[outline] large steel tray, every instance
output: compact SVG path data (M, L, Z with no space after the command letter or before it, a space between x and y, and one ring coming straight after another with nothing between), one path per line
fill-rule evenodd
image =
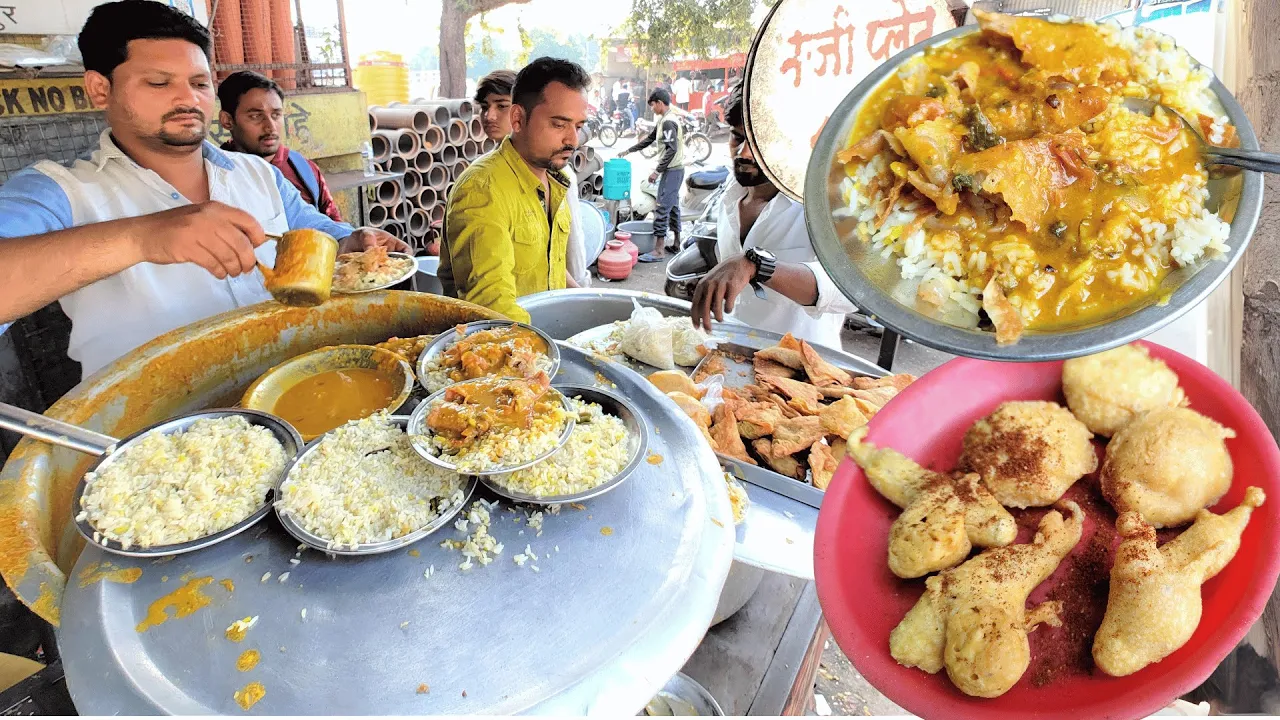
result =
M640 465L631 481L609 494L545 516L540 537L527 525L526 513L503 501L494 509L490 533L506 547L490 566L460 570L460 553L440 547L441 539L465 537L451 528L405 550L377 556L332 559L310 549L292 566L297 544L273 519L256 530L199 553L156 561L115 557L89 547L81 556L65 593L59 640L71 695L81 714L242 714L232 695L249 682L261 682L267 693L249 714L277 715L356 714L442 715L531 713L563 715L636 713L688 659L710 623L733 556L731 512L717 462L691 421L641 377L612 363L598 363L572 348L562 348L564 359L557 381L588 385L604 380L630 399L655 429L646 451L662 460ZM135 630L152 603L192 578L213 578L203 590L211 605L141 632ZM133 584L99 581L80 587L81 573L108 559L118 567L140 567L144 574ZM228 641L223 632L234 620L259 616L242 643ZM236 659L247 649L258 649L263 660L249 672L237 672ZM512 559L529 545L539 559L518 567ZM498 499L480 491L474 498Z
M735 560L770 571L808 579L813 579L813 538L822 491L769 470L720 458L726 469L743 481L751 503L746 519L736 530ZM519 303L531 314L532 324L558 339L589 333L591 329L629 318L633 309L632 300L657 309L667 316L689 315L690 303L668 297L623 290L573 290L542 293L522 298ZM719 340L762 350L776 344L782 338L778 334L754 329L737 322L715 323L713 335ZM887 372L872 363L847 353L819 346L818 352L830 362L860 375L883 376ZM615 362L593 356L597 367L620 367L624 365L639 373L653 372L654 368L631 361ZM734 373L729 385L745 385L750 378Z

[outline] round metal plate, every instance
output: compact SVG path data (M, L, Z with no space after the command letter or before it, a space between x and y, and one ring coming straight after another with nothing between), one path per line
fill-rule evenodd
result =
M132 547L125 550L118 542L99 537L95 538L96 530L85 520L74 519L80 512L82 499L88 483L83 476L77 484L72 497L73 521L78 531L89 543L113 554L143 558L183 554L206 548L226 540L248 529L269 513L284 476L282 472L260 507L242 521L217 533L187 542L146 548ZM118 442L109 453L97 459L84 475L103 469L144 436L152 432L171 433L184 430L197 420L239 416L243 417L251 424L268 428L283 447L286 457L286 472L290 460L296 457L303 447L302 438L292 426L276 416L260 411L244 409L212 409L189 414L162 422L140 431Z
M474 477L464 478L464 496L459 504L447 506L439 516L429 524L404 535L387 541L349 546L333 545L327 540L307 530L293 518L293 514L279 506L279 499L274 504L277 517L285 530L302 543L314 549L337 555L371 555L384 553L405 547L419 541L448 524L469 501L477 484ZM304 461L333 430L312 440L288 467L281 489L281 495L292 471ZM388 418L403 429L408 427L409 416L398 415Z
M773 184L796 201L803 201L810 156L822 130L840 99L881 62L936 33L956 27L945 0L860 0L855 4L842 0L781 0L774 5L753 40L747 59L744 80L746 136L756 161Z
M274 520L204 552L163 561L111 557L118 566L145 570L133 584L76 582L88 568L109 558L97 548L86 548L66 587L58 640L70 695L81 714L243 714L232 695L250 682L261 682L267 693L247 714L274 715L348 714L451 715L471 714L620 715L638 712L686 661L705 634L733 559L732 514L717 464L692 422L643 379L617 365L595 366L579 351L564 347L563 381L590 386L601 372L660 433L650 437L649 451L664 457L660 464L641 463L631 481L578 509L567 507L544 516L540 534L528 527L524 511L495 500L490 535L506 546L490 565L460 570L461 555L432 540L406 551L354 558L303 552L298 565L290 564L298 545ZM202 590L210 604L139 633L136 628L151 606L187 581L212 578ZM224 630L233 620L260 616L241 644L225 639ZM262 661L249 672L236 671L237 657L248 648L260 650ZM538 573L511 560L528 545L538 554ZM457 541L466 536L455 529L441 531Z
M456 328L441 334L422 350L419 356L416 369L420 385L430 393L438 392L441 388L432 388L427 385L427 371L429 364L443 353L445 349L456 343L461 338L476 332L500 327L517 326L533 332L543 339L547 346L547 355L551 361L551 368L547 371L548 375L554 377L561 363L560 352L553 338L538 328L522 323L511 321L497 320L495 321L480 321L462 325L461 336Z
M565 397L578 398L600 405L605 413L621 419L632 437L630 458L619 473L591 489L573 494L554 496L539 496L513 491L503 484L501 475L482 476L482 483L493 492L512 501L545 505L578 502L602 495L615 489L628 479L644 459L644 453L649 443L649 432L645 421L628 401L615 394L596 387L558 384L554 387ZM583 424L579 422L575 426L575 430L582 428Z
M465 474L483 476L507 473L528 468L546 460L559 451L569 439L575 425L575 418L570 411L569 417L555 447L531 460L519 464L482 471L471 471ZM428 436L432 434L426 423L426 417L432 406L442 399L444 394L452 387L478 382L474 380L459 383L434 393L421 402L415 409L410 418L407 432L414 436ZM430 449L416 439L413 443L416 450L429 462L447 470L458 471L455 465L431 453ZM568 412L568 407L562 394L553 388L549 391Z
M417 273L418 269L416 259L412 256L408 254L400 252L387 252L388 257L412 260L412 265L403 273L395 279L371 288L355 290L346 290L340 289L336 283L332 287L332 293L347 295L361 294L390 288L411 278Z
M852 219L836 221L831 211L842 205L836 180L845 173L834 158L848 142L861 102L904 62L930 47L978 30L977 26L967 26L936 36L900 54L866 77L840 104L822 133L810 162L805 191L806 222L818 258L839 289L862 309L887 327L922 344L957 355L1004 361L1035 361L1065 359L1099 352L1146 336L1170 323L1205 299L1229 273L1243 255L1257 224L1262 205L1262 175L1248 171L1209 183L1210 201L1231 224L1226 255L1171 272L1145 306L1135 307L1109 321L1062 332L1027 332L1013 345L997 346L993 333L956 327L919 312L914 306L915 285L902 282L895 259L885 258L854 237ZM1249 119L1225 87L1215 78L1210 87L1232 124L1237 128L1243 149L1260 149ZM1156 305L1156 297L1168 292L1168 303Z

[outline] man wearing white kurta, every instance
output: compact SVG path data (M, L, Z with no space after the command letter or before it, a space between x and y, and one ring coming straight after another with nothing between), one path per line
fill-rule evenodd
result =
M845 317L857 308L839 291L818 261L805 226L803 206L787 197L768 181L752 156L744 134L741 86L735 88L725 106L726 120L732 127L730 148L735 170L721 201L717 231L717 255L720 261L695 289L692 310L694 324L709 330L712 319L723 321L726 314L752 327L778 333L791 333L803 340L841 350L841 332ZM755 295L756 286L764 293L764 300Z
M96 107L104 109L108 126L93 154L66 167L46 161L15 174L0 190L0 324L12 321L57 300L73 322L68 355L80 363L85 377L165 332L231 310L271 299L254 264L272 265L276 245L265 236L299 228L319 229L341 240L341 251L356 251L376 246L405 251L404 243L381 231L359 230L327 218L305 201L279 171L257 156L223 152L205 139L215 97L209 63L210 37L205 27L161 2L100 4L91 14L78 40L86 68L85 88Z

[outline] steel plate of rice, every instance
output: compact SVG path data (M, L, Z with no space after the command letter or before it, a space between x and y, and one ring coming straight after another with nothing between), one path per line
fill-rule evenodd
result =
M561 450L548 460L526 469L507 474L492 476L494 481L513 492L542 498L575 495L592 490L615 477L627 466L638 449L638 439L628 429L620 418L607 413L597 404L583 401L579 398L568 398L569 411L577 416L577 422L568 440Z
M562 396L550 387L550 378L543 372L532 378L487 377L453 385L424 402L415 412L410 431L419 435L418 446L430 455L450 464L462 473L490 473L518 467L547 456L563 444L563 435L570 426L571 417L564 407Z
M327 541L331 547L364 545L396 539L426 526L464 501L464 479L456 473L438 467L424 460L411 444L410 437L383 412L342 426L321 437L316 447L298 462L283 485L278 508L288 513L303 529Z
M1194 135L1175 115L1158 108L1151 116L1125 104L1127 97L1163 103L1192 124L1209 144L1233 147L1240 141L1209 87L1213 76L1168 37L1147 29L1063 18L1016 17L975 11L983 30L931 47L904 63L861 103L848 148L837 156L846 171L838 186L845 206L834 211L836 218L853 218L856 238L897 263L903 281L893 296L927 315L960 327L994 329L998 344L1015 343L1025 330L1052 331L1098 323L1163 298L1160 284L1172 270L1217 258L1227 250L1228 223L1206 208L1209 178Z
M168 434L154 431L111 458L100 471L86 474L86 487L76 521L86 521L95 529L95 541L103 538L120 543L125 550L183 543L203 538L236 525L259 509L285 469L287 458L283 446L267 428L251 424L241 415L197 420L184 430Z
M551 374L554 370L554 363L549 355L546 341L530 328L513 323L477 331L464 335L466 325L456 327L459 338L424 364L422 381L428 392L436 392L455 383L489 376L530 378L540 373Z

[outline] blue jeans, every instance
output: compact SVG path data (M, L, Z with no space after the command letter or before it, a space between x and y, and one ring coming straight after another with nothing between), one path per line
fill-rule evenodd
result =
M680 192L686 170L682 167L668 169L661 176L658 183L657 206L655 211L654 226L655 250L665 246L665 240L669 227L678 237L681 227Z

